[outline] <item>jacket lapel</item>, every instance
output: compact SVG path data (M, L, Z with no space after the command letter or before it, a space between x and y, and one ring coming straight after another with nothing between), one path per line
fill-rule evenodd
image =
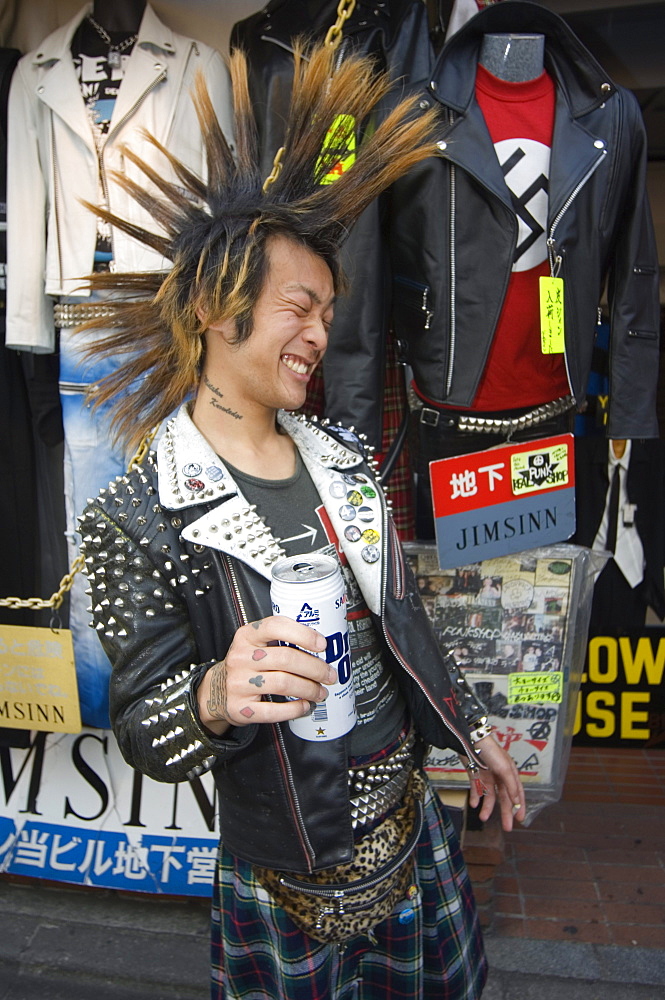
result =
M202 513L183 527L181 537L190 542L218 550L245 563L266 579L271 579L271 566L284 552L278 540L249 503L228 469L191 421L184 405L168 423L157 448L159 497L162 507L175 511L202 506ZM341 560L348 563L371 610L378 614L381 605L382 579L385 552L384 533L385 512L382 494L363 473L355 472L363 461L358 453L335 440L321 428L303 418L280 411L278 420L294 441L318 491L337 540L337 547ZM358 522L358 529L377 532L379 539L373 544L371 533L352 542L344 533L349 523L339 514L348 493L355 491L362 497L362 509L367 520ZM353 474L363 481L346 482Z
M34 63L41 70L37 92L39 99L55 113L84 143L93 153L95 149L92 132L76 75L70 49L72 39L77 28L92 6L88 3L78 14L46 40L47 44L39 48L34 57Z

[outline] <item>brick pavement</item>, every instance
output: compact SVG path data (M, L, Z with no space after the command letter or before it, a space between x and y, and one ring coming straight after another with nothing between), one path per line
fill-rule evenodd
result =
M590 944L665 949L665 752L653 750L573 747L562 800L541 811L529 827L516 830L503 838L504 859L493 872L492 885L476 884L480 904L491 902L491 917L486 920L489 937L582 942Z

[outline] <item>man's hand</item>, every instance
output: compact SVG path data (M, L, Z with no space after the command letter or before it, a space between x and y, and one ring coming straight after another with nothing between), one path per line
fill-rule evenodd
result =
M507 832L512 830L514 820L524 821L526 815L524 790L515 763L507 752L502 749L490 734L474 744L482 761L490 769L472 773L471 782L470 805L474 808L478 806L482 796L483 802L479 815L481 822L490 818L498 798L503 829Z
M326 638L313 629L284 616L272 616L239 628L224 660L213 665L205 674L198 690L198 705L200 720L205 727L220 736L231 726L244 726L255 723L272 723L301 717L312 711L315 703L323 701L329 692L323 685L336 683L338 674L324 660L310 654L323 652L326 647ZM295 699L288 702L272 702L264 699L264 695L279 695ZM290 643L294 646L281 646L279 642Z

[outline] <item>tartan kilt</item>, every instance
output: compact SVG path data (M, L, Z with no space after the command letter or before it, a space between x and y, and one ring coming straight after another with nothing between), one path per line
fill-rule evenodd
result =
M211 1000L478 1000L488 975L481 933L472 892L454 828L429 784L425 800L425 824L416 851L417 878L421 898L409 901L415 919L405 923L399 920L400 903L391 915L374 928L375 944L364 934L340 946L317 942L301 931L252 876L252 865L230 855L220 843L213 899L211 949L212 953Z

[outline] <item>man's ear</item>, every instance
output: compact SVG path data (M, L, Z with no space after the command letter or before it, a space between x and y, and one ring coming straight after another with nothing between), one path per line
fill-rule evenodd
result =
M219 332L225 337L233 334L234 324L232 320L225 319L214 322L209 322L207 314L203 307L200 304L195 310L197 317L206 331L211 330Z

